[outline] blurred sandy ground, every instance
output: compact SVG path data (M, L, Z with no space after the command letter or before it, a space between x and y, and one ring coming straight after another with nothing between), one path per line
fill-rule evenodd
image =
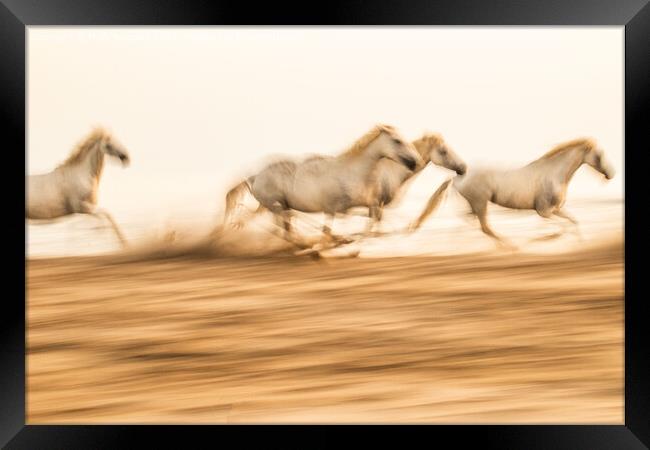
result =
M28 336L28 423L623 423L623 316L624 308L623 203L619 201L587 201L566 205L582 223L584 242L570 234L555 241L528 244L528 239L557 229L530 213L513 214L493 207L490 215L494 228L523 247L518 253L498 251L477 227L459 215L453 195L416 235L372 239L360 244L364 258L319 260L278 256L262 258L185 256L165 259L75 256L64 258L30 258L27 264ZM263 217L243 231L239 239L255 246L252 236L262 236ZM386 213L385 229L398 228L408 222L399 209ZM104 236L107 252L112 238L108 232L61 227L77 239L78 233ZM363 228L363 218L338 222L337 231ZM33 240L28 248L36 250L39 241Z

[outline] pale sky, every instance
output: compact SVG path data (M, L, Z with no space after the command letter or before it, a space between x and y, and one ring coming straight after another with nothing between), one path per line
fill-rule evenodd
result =
M557 143L583 136L595 137L618 174L607 184L584 167L575 176L569 191L570 196L623 197L623 27L414 27L301 27L297 28L267 27L94 27L90 28L28 27L28 133L27 172L33 174L49 171L68 156L74 145L95 125L104 125L128 148L133 162L129 168L108 163L100 184L99 203L118 218L135 212L153 215L168 208L204 209L210 215L222 207L225 190L274 154L338 153L378 122L395 125L407 139L416 139L426 130L439 132L469 166L485 165L515 167L536 159ZM416 193L432 193L448 173L427 169L410 188Z

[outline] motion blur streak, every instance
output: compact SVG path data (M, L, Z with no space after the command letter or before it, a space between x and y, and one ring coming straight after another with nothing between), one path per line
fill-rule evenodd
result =
M619 240L595 240L578 250L560 254L488 253L436 256L312 260L292 257L204 258L193 255L116 262L108 256L37 259L28 261L28 423L453 423L623 423L623 244Z

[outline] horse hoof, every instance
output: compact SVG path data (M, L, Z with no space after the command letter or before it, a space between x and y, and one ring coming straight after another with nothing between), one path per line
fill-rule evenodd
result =
M308 256L312 258L313 259L319 259L321 256L319 251L313 248L308 248L300 250L294 252L293 255L296 256Z

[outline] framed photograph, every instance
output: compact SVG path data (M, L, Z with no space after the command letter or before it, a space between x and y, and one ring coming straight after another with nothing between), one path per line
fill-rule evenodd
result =
M559 2L516 1L356 2L313 8L219 2L62 0L26 2L3 0L0 6L0 72L5 154L25 166L24 197L10 195L9 206L25 203L24 249L18 238L17 210L5 215L12 257L23 255L25 265L7 264L9 282L25 288L6 296L1 339L0 444L5 448L123 448L140 441L173 447L224 442L287 442L283 425L297 425L307 446L328 446L332 431L362 431L372 443L454 440L457 446L535 449L642 449L650 445L647 349L641 345L647 309L638 287L642 269L638 228L645 224L641 199L650 79L650 7L646 0ZM13 193L21 182L16 174L7 191ZM346 425L397 425L357 429Z

